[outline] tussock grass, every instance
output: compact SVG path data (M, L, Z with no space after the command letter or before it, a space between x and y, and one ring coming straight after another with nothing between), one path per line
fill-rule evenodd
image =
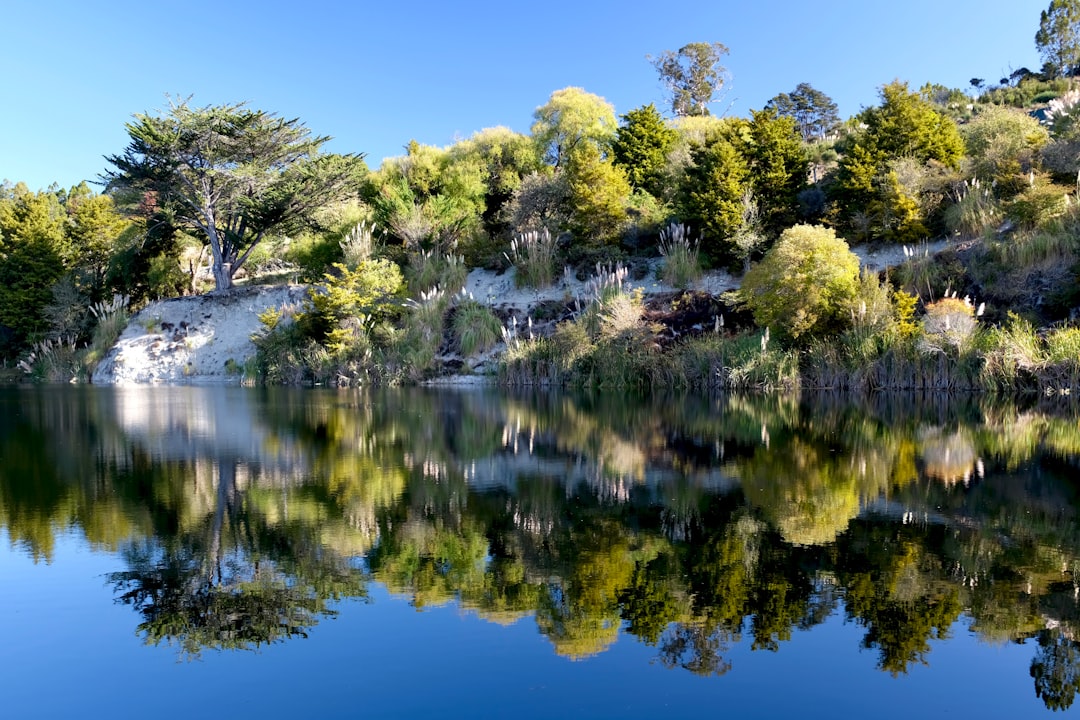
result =
M951 233L964 237L980 237L999 226L1002 216L1002 211L989 186L985 186L976 178L969 181L965 181L959 191L955 202L946 209L944 219L947 228Z
M453 332L456 346L463 356L468 357L491 348L500 340L502 327L500 321L490 309L468 296L458 301L454 311L453 322Z
M1031 233L1017 233L1007 239L991 242L988 247L988 256L1003 268L1017 269L1028 268L1046 263L1071 262L1075 257L1077 250L1077 238L1071 234L1064 232L1039 231Z
M463 288L467 280L468 270L461 256L452 254L441 255L433 251L422 250L409 253L406 275L410 292L416 295L429 292L437 288L452 295Z
M689 232L684 224L672 224L660 231L659 250L665 261L661 271L661 279L667 284L684 290L693 282L700 278L701 272L698 243L690 239Z
M47 339L34 343L29 353L17 363L18 368L34 381L49 383L71 383L86 379L87 374L74 336L64 336L57 338Z
M112 300L95 303L90 307L90 313L96 320L90 344L84 353L83 358L87 375L92 375L96 367L116 342L120 335L126 327L130 318L128 311L129 297L121 295L115 295Z
M539 231L532 231L518 235L511 241L510 252L506 255L507 259L516 269L516 281L519 286L530 287L539 289L551 285L554 279L557 241L545 227Z

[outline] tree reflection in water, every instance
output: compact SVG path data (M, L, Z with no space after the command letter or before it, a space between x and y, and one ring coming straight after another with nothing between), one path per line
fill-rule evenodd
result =
M497 624L530 617L558 654L577 659L602 652L625 633L656 649L661 665L711 676L733 671L730 648L746 639L754 650L780 651L795 629L809 629L838 612L863 628L863 646L876 652L878 667L896 676L932 659L933 642L946 638L961 616L987 642L1032 642L1035 692L1052 709L1072 705L1080 673L1080 652L1073 638L1080 623L1074 569L1080 566L1079 501L1071 478L1080 459L1080 429L1074 409L955 399L881 397L849 405L832 398L683 398L644 402L612 397L510 396L481 393L262 391L188 388L137 392L22 391L5 399L20 411L0 413L0 526L33 556L48 560L56 527L79 526L94 546L120 550L127 568L109 577L119 601L137 609L146 641L174 643L188 656L205 649L249 648L305 634L343 599L364 597L373 580L420 607L454 602Z

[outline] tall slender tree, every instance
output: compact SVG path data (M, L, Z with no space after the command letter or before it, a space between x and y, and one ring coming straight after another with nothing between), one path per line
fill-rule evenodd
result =
M1080 67L1080 0L1051 0L1049 7L1041 13L1039 28L1035 36L1035 43L1048 68L1058 76L1069 76Z
M721 43L694 42L683 46L677 51L666 50L657 57L648 58L658 72L661 81L671 93L672 112L677 116L710 116L708 105L717 100L727 79L727 69L720 64L720 59L730 51Z

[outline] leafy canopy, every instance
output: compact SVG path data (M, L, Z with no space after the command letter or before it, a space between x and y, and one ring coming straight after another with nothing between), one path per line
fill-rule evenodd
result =
M546 104L536 109L534 115L535 121L531 128L532 136L545 160L556 167L563 167L569 162L573 154L586 145L592 145L603 156L607 155L615 135L617 125L613 105L601 97L577 87L568 87L553 92Z
M138 202L148 198L154 203L172 209L178 222L205 235L212 252L215 281L219 290L230 288L233 276L268 232L289 229L320 207L345 198L363 167L361 156L320 154L321 147L330 138L313 135L298 119L282 119L273 114L247 108L244 103L193 108L186 99L172 102L164 115L139 114L126 126L130 141L123 153L105 158L114 167L102 176L108 187Z
M720 43L695 42L683 46L677 51L666 50L657 57L648 58L658 72L661 81L671 93L672 112L677 116L710 116L708 105L716 100L722 89L727 77L726 68L720 64L721 58L729 52L727 47Z
M1080 66L1080 0L1052 0L1048 8L1041 13L1039 28L1035 36L1035 44L1047 67L1056 76L1061 77L1068 76Z
M613 150L615 163L624 169L631 184L636 189L643 189L655 196L661 195L662 175L668 154L679 139L678 132L666 124L652 103L630 111L622 116L623 124L618 128Z
M808 142L825 139L828 135L836 131L840 124L837 104L826 94L814 88L808 83L801 83L790 93L780 93L766 103L765 108L775 110L779 116L792 118L797 124L803 139Z

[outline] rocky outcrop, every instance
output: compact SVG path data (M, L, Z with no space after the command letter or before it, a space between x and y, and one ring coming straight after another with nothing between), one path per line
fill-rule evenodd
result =
M257 316L268 308L302 304L307 292L306 286L249 286L204 295L175 298L152 303L134 316L114 346L93 372L92 383L101 385L122 384L240 382L243 365L256 353L250 336L263 328Z

